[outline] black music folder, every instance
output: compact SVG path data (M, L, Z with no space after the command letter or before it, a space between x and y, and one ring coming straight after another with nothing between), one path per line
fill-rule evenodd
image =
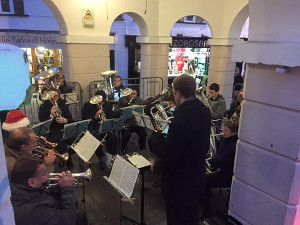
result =
M78 136L80 134L88 129L88 125L90 120L84 120L82 121L76 122L64 125L64 133L63 138L65 139Z
M37 123L39 124L34 125L31 127L36 135L39 136L45 136L45 135L49 130L50 125L52 121L52 119L48 119L50 120L47 120L43 122Z

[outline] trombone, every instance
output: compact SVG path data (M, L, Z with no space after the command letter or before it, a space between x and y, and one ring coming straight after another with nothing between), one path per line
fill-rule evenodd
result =
M53 149L44 148L46 147L36 146L33 151L38 152L32 155L42 158L43 158L44 152L44 151L48 152ZM54 152L55 155L61 158L66 161L68 160L69 156L69 154L67 153L61 154Z

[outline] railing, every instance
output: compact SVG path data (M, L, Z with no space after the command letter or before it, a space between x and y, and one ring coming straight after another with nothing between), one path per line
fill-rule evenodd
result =
M40 122L38 117L40 105L42 104L42 102L39 96L39 92L40 88L45 85L32 85L30 89L31 89L31 96L29 102L20 106L19 109L27 116L31 123L31 124L35 124ZM79 83L77 82L69 82L68 85L73 88L72 89L72 93L77 93L77 100L73 103L68 105L73 118L76 121L81 119L81 115L82 97L81 87ZM61 98L64 98L64 94L61 94Z
M139 96L144 100L145 100L156 95L162 91L164 87L163 79L160 77L148 77L146 78L134 78L122 79L123 83L124 86L129 88L133 87L137 87L139 91ZM105 80L96 80L98 81L94 81L89 84L89 98L90 98L94 96L96 91L99 90L100 86L106 82Z

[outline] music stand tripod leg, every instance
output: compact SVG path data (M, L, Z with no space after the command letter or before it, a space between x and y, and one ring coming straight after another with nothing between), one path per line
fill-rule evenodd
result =
M88 205L90 207L100 215L104 218L102 219L106 219L106 216L101 212L97 209L92 206L91 204L86 201L85 194L85 185L83 185L82 188L82 196L81 205L80 203L79 207L83 204L84 215L85 213L86 215L86 205ZM81 160L81 168L84 169L83 160ZM91 165L89 162L89 167L90 169Z

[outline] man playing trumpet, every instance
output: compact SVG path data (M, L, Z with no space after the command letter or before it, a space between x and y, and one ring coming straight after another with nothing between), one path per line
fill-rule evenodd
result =
M32 152L37 145L36 138L36 136L32 129L25 127L21 127L23 128L18 128L12 131L10 135L7 143L4 147L8 174L9 180L11 177L11 172L13 167L18 159L23 156L30 155L32 154ZM48 172L52 172L54 171L54 167L55 155L53 150L50 150L44 157L44 164L46 165Z
M45 166L39 158L23 157L18 160L14 166L11 175L11 191L12 193L11 200L14 210L15 219L16 225L22 224L35 225L39 224L48 225L72 225L76 224L85 225L87 224L87 220L85 216L81 215L76 212L76 204L74 186L74 179L70 171L63 172L59 178L58 185L60 189L58 193L53 193L48 189L46 188L48 177L48 173Z

